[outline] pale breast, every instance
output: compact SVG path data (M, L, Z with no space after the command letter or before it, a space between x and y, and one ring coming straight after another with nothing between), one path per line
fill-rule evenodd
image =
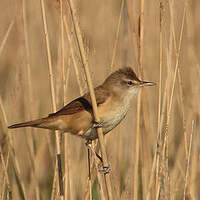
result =
M129 107L129 103L119 102L115 102L110 99L110 100L103 104L98 107L98 114L99 114L102 125L103 133L105 134L107 133L117 126L126 115ZM87 139L95 139L98 137L96 128L91 128L86 132L81 136Z
M128 109L129 106L125 106L122 104L123 105L119 105L115 107L116 106L113 106L109 115L104 116L103 115L101 119L103 122L103 133L105 134L107 133L118 125L125 116L126 116Z

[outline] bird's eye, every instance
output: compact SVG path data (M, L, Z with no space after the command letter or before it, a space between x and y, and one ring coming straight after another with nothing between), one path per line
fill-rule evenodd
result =
M127 84L129 85L133 85L133 82L132 81L128 81Z

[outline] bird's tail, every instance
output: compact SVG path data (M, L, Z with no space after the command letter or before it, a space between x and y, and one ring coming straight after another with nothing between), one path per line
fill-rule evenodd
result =
M35 120L22 123L14 124L10 126L7 127L10 129L18 128L25 127L37 127L38 126L45 121L45 118L41 119L39 119Z

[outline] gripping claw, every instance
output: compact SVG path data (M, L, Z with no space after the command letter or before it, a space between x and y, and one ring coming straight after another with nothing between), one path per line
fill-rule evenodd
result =
M93 125L92 128L99 128L103 127L103 122L101 121L99 122L93 121Z
M110 166L103 166L102 168L98 170L100 173L106 174L110 173L111 170Z

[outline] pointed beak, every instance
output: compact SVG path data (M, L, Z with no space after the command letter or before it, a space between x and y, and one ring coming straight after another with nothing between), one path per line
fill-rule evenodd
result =
M139 86L143 87L144 86L153 86L157 84L153 82L141 81L139 84Z

